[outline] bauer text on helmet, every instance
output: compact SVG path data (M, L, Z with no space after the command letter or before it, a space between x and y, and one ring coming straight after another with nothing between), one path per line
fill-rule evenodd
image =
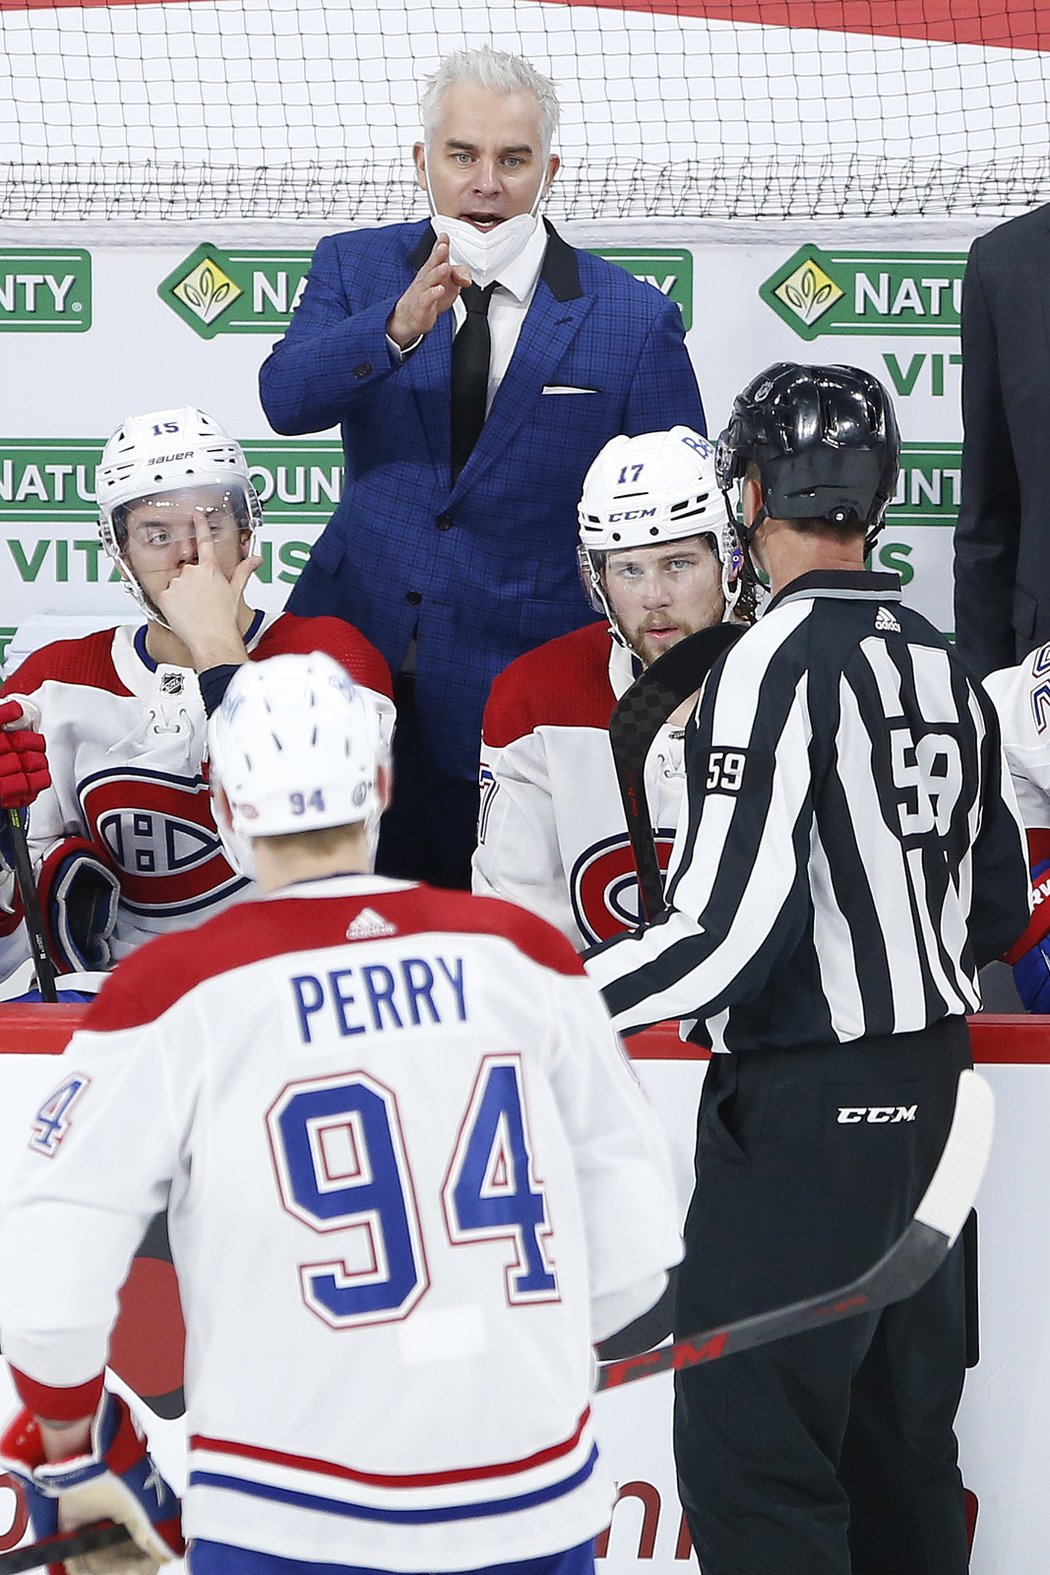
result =
M625 626L625 611L610 598L610 570L614 564L631 570L629 577L638 585L659 566L673 544L695 548L713 558L718 599L716 611L699 602L690 611L691 626L682 628L680 635L730 616L739 596L742 555L715 476L713 445L703 436L680 425L666 432L615 437L601 450L586 474L578 510L580 571L593 607L608 616L613 637L649 660L664 647L659 640L654 646L642 623L639 633L646 633L647 648L642 650Z
M183 560L195 554L196 520L205 520L218 544L229 537L226 549L232 565L254 551L254 534L261 521L261 508L241 447L208 415L192 406L128 417L107 442L96 475L100 535L105 550L118 564L126 587L146 616L167 627L154 598Z

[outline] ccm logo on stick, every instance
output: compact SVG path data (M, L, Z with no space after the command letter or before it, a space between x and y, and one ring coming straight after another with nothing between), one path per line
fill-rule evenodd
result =
M903 1106L838 1107L837 1124L856 1124L860 1123L879 1124L910 1122L916 1119L917 1105Z

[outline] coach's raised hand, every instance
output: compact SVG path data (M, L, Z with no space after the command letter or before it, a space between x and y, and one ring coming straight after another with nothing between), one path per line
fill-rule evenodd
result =
M472 282L468 269L453 265L450 260L448 235L440 234L428 257L397 304L387 323L386 333L404 351L432 329L441 314L450 309L462 290Z

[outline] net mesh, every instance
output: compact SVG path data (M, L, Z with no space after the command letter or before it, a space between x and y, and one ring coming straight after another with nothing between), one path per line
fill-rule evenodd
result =
M0 0L0 214L6 219L296 219L362 221L401 219L426 212L407 155L417 129L420 82L451 49L488 43L524 55L556 81L562 97L562 170L548 210L554 218L762 218L1009 213L1050 199L1050 155L1047 150L1050 14L1040 0L606 0L598 4L529 0L180 0L170 4Z

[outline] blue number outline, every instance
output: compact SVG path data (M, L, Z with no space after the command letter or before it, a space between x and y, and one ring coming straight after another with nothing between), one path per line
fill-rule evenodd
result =
M70 1112L92 1081L86 1074L73 1074L67 1078L45 1098L33 1117L28 1145L31 1150L49 1159L54 1158L72 1123ZM51 1106L57 1110L57 1114L44 1114Z
M513 1262L504 1266L504 1284L507 1304L512 1306L561 1301L558 1281L546 1247L554 1233L542 1178L536 1176L520 1054L509 1052L482 1056L441 1194L448 1238L452 1246L511 1240L516 1255ZM522 1190L538 1199L542 1223L530 1227L531 1252L521 1225L470 1225L462 1219L462 1193L470 1152L478 1140L482 1111L491 1095L494 1074L501 1069L512 1074L522 1151L524 1178L515 1173L514 1186L508 1195L517 1196ZM492 1179L492 1154L490 1150L487 1167L492 1194L497 1190ZM508 1164L514 1157L503 1150L503 1163ZM531 1278L540 1282L532 1289L526 1283Z
M372 1267L351 1272L344 1257L299 1264L300 1289L305 1306L334 1330L399 1321L407 1317L429 1289L430 1279L411 1173L407 1158L398 1104L394 1092L362 1069L286 1084L266 1115L272 1162L284 1210L317 1234L366 1231ZM350 1094L359 1090L377 1098L384 1108L405 1228L410 1242L413 1273L405 1292L389 1305L367 1297L368 1290L390 1285L390 1267L379 1209L351 1210L325 1220L298 1195L298 1184L289 1161L284 1120L296 1102L302 1103L318 1093ZM362 1188L374 1183L373 1158L364 1139L362 1113L351 1108L307 1119L307 1141L313 1157L313 1183L317 1186L319 1162L324 1156L318 1144L325 1130L341 1127L349 1128L351 1151L357 1161ZM368 1309L359 1305L352 1311L337 1311L337 1306L353 1302L355 1290L378 1304ZM354 1182L343 1177L343 1184L353 1189Z

